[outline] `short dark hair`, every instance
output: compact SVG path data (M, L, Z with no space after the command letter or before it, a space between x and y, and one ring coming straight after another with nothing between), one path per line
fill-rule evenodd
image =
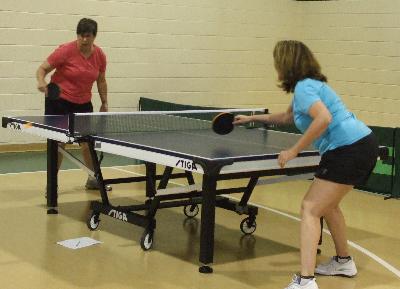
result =
M275 67L280 75L280 87L287 92L293 92L298 81L308 78L319 80L323 82L327 82L327 77L321 73L320 65L309 48L302 42L294 40L284 40L278 42L275 47L273 53Z
M77 27L76 32L78 35L82 35L88 33L94 34L92 35L95 36L97 35L97 22L91 19L87 18L82 18L78 23Z

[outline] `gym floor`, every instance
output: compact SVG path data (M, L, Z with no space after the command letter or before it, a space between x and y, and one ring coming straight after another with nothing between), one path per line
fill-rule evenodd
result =
M0 282L5 289L38 288L54 289L91 288L101 289L144 288L170 289L223 288L237 289L256 288L284 288L290 281L291 275L299 270L299 209L302 197L307 189L310 181L301 180L257 186L250 201L259 207L256 232L250 236L244 236L238 227L244 217L218 208L216 214L214 274L198 274L199 232L200 218L187 219L180 208L159 210L153 248L145 253L140 246L141 228L103 216L98 231L89 231L86 225L90 201L99 199L98 191L85 191L84 186L86 175L83 171L70 167L66 160L59 174L59 215L46 215L45 183L46 179L44 152L31 153L0 153L0 233ZM400 288L400 224L398 220L400 205L398 200L385 200L379 195L352 190L342 204L348 227L350 250L358 266L359 274L354 278L328 277L317 277L320 288L363 289L391 289ZM109 198L113 204L129 204L144 201L144 184L115 184ZM113 159L104 170L105 178L139 175L144 173L144 166ZM81 237L90 237L103 243L76 250L71 250L57 244L58 241ZM322 253L318 258L318 262L324 261L334 254L333 243L326 231L323 235ZM171 186L180 186L186 182L176 181ZM220 187L231 183L221 182ZM232 198L241 197L232 194Z

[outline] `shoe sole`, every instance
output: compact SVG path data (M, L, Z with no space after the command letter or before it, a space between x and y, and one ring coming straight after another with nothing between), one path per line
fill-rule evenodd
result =
M358 274L353 275L339 274L341 273L337 274L324 274L316 272L315 273L316 275L325 276L336 276L348 278L353 278Z

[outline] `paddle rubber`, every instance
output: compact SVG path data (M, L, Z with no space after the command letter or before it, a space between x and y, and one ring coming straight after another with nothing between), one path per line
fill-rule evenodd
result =
M232 113L228 113L224 112L225 113L221 113L214 117L213 121L212 122L212 128L214 132L218 134L223 135L230 133L234 128L233 122L234 120L234 116Z

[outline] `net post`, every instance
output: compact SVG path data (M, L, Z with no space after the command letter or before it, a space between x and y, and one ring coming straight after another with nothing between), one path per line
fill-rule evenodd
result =
M142 111L143 109L143 99L144 98L140 97L138 103L138 111Z

